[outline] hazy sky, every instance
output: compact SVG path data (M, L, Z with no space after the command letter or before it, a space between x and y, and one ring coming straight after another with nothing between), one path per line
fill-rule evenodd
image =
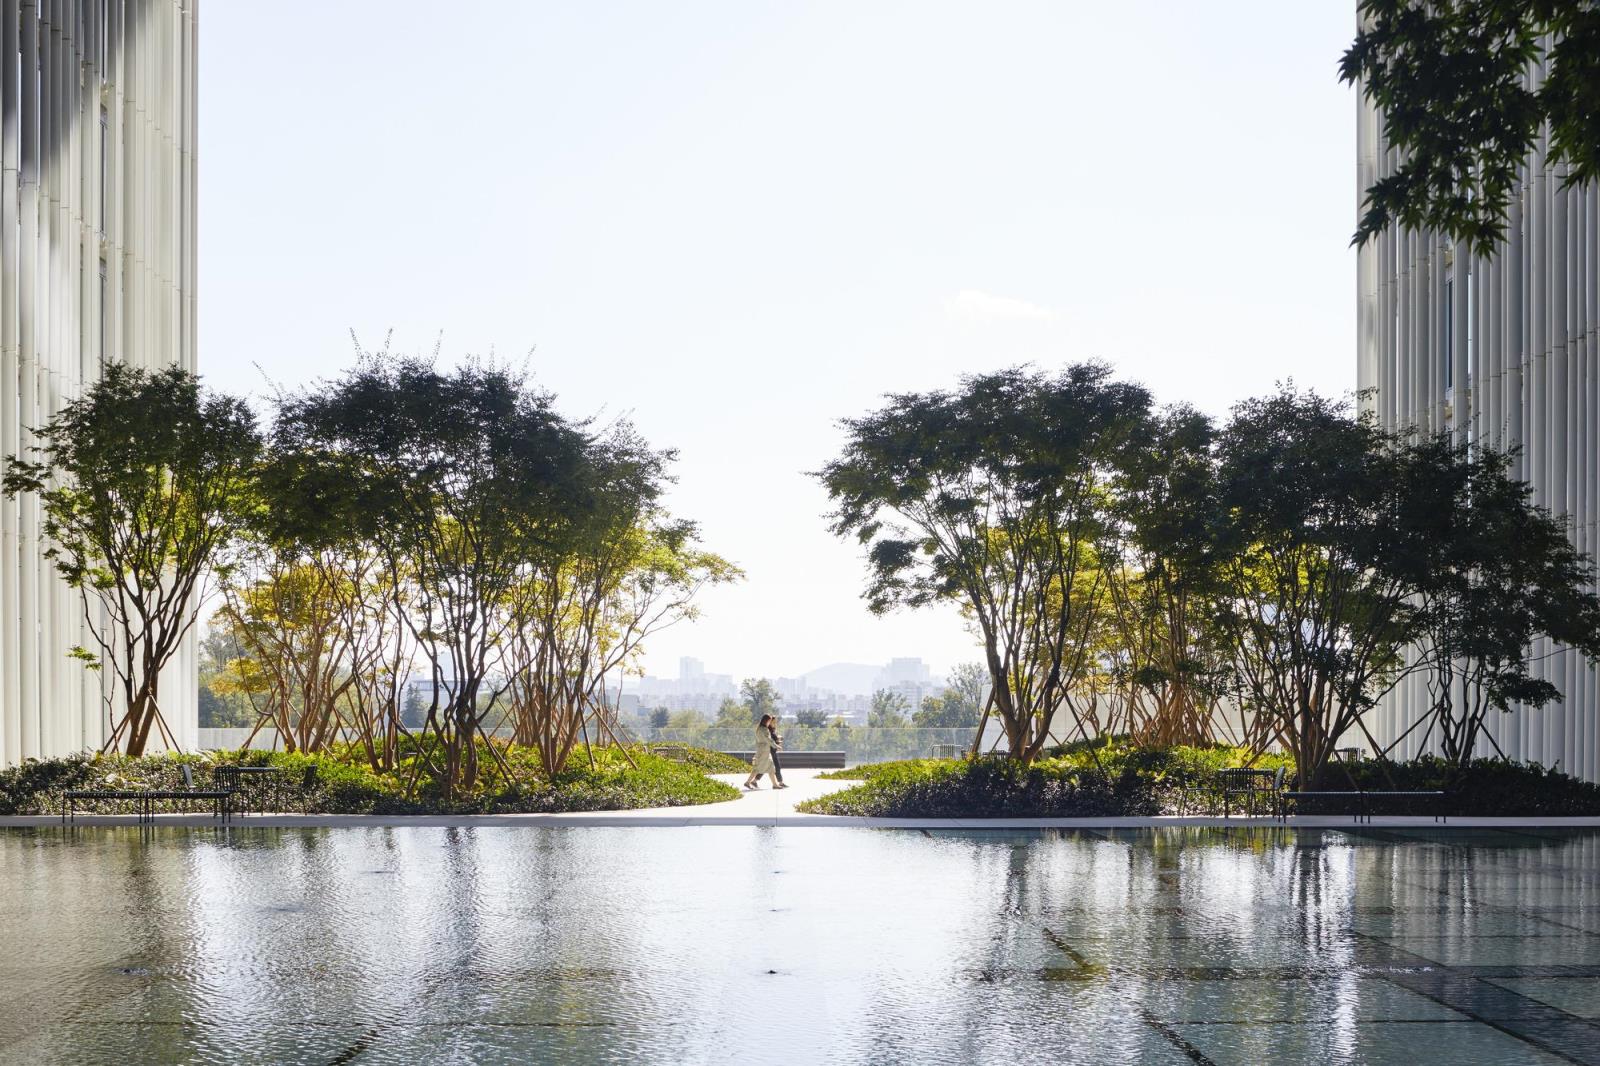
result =
M953 610L871 618L859 600L863 574L858 548L827 535L825 496L807 475L836 453L836 419L874 408L883 392L950 386L964 371L1102 358L1167 401L1186 400L1214 413L1285 378L1335 394L1354 387L1354 94L1336 81L1335 62L1354 30L1353 0L1233 3L916 2L588 2L327 0L308 21L263 0L223 0L201 9L200 368L213 385L257 394L333 374L353 361L352 330L372 348L392 329L394 349L523 357L569 415L629 416L653 442L680 450L674 510L701 522L706 543L746 568L744 584L705 597L703 619L655 639L645 665L670 677L682 653L737 676L791 676L830 662L919 654L939 670L975 655Z

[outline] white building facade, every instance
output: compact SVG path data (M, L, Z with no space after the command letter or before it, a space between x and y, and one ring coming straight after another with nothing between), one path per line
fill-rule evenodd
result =
M1574 544L1592 557L1600 553L1597 507L1600 495L1600 337L1600 188L1562 188L1566 167L1547 165L1543 139L1525 163L1510 211L1506 240L1493 257L1480 257L1458 241L1391 227L1360 250L1358 270L1358 379L1362 407L1387 427L1451 432L1459 440L1520 451L1515 470L1531 487L1535 501L1566 520ZM1564 702L1541 709L1492 714L1487 726L1498 747L1510 758L1536 761L1591 780L1600 780L1600 686L1595 669L1568 650L1546 644L1534 649L1538 671L1564 694ZM1396 165L1396 152L1385 143L1381 116L1364 100L1358 123L1357 197ZM1380 742L1401 736L1429 703L1423 677L1413 677L1387 698L1373 717ZM1415 733L1396 750L1404 758L1424 750Z
M0 463L32 445L28 427L41 425L97 378L106 363L196 368L196 0L0 0ZM73 646L93 647L78 594L64 586L45 557L38 500L0 500L0 764L100 747L111 729L99 676L68 657ZM193 747L197 725L196 650L193 636L163 679L163 713L181 746Z

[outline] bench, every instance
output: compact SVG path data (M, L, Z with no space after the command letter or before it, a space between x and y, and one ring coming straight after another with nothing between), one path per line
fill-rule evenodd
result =
M779 750L779 760L784 769L799 768L838 769L846 767L846 751L799 751ZM748 763L753 763L754 751L726 751L721 753L741 760Z
M215 814L221 821L228 821L231 811L232 789L195 789L191 768L185 764L180 768L185 788L177 790L147 789L129 790L107 789L68 790L63 793L62 822L75 821L76 806L79 801L130 801L137 804L138 821L153 821L156 801L203 800L215 804Z
M248 814L252 797L256 802L257 813L265 813L269 797L275 809L282 810L283 774L277 767L262 765L243 766L239 765L217 766L213 771L213 782L216 787L233 793L233 799L241 816Z
M1235 800L1239 803L1242 814L1253 814L1265 807L1267 813L1280 806L1286 770L1280 766L1274 770L1241 767L1225 768L1217 772L1214 787L1223 800L1223 817L1228 818Z
M1433 818L1435 822L1447 823L1448 813L1441 808L1446 792L1442 791L1414 790L1322 790L1316 791L1287 791L1282 793L1279 808L1280 820L1287 821L1289 801L1347 798L1355 798L1356 804L1352 816L1357 823L1372 821L1372 800L1409 798L1432 800L1434 804Z

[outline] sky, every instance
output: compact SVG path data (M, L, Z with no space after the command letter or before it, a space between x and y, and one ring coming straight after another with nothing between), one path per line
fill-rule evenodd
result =
M1285 380L1337 396L1355 387L1355 93L1336 79L1336 60L1354 32L1354 0L1243 2L719 2L326 0L313 19L283 17L279 2L228 0L203 6L200 25L200 372L212 387L259 396L337 376L361 347L439 354L442 363L491 354L527 367L570 417L629 418L653 444L678 450L670 507L700 523L704 544L741 565L746 580L703 596L700 617L653 638L643 667L673 677L681 654L738 677L794 676L828 663L920 656L940 672L977 654L953 608L869 615L860 549L827 533L828 499L810 475L840 449L839 419L878 408L885 393L953 387L965 373L1099 358L1158 397L1218 413Z

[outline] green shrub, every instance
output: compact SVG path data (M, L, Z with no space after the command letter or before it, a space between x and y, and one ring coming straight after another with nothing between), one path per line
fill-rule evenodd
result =
M196 788L209 784L211 762L206 756L194 754L165 754L134 757L118 754L77 753L68 757L44 760L28 760L0 772L0 814L31 815L59 813L63 808L63 793L68 790L173 790L183 787L182 766L189 765ZM157 809L180 809L181 804L162 804Z
M857 786L798 805L811 813L897 817L1013 817L1177 814L1185 810L1192 793L1213 783L1218 770L1247 764L1267 770L1286 769L1286 788L1295 785L1288 756L1269 752L1250 762L1246 750L1225 746L1142 751L1121 738L1055 747L1027 769L992 756L973 760L912 760L860 766L820 776L861 781ZM1568 816L1600 814L1600 786L1533 764L1483 759L1457 772L1437 758L1425 757L1402 764L1374 760L1335 764L1331 787L1376 791L1446 791L1443 811L1455 815ZM1397 814L1434 813L1436 800L1372 800L1375 811ZM1335 798L1304 803L1299 809L1308 813L1350 813L1358 800Z
M487 748L480 752L483 770L478 791L447 803L440 798L436 784L418 764L415 748L398 768L382 774L373 771L357 747L316 754L253 751L147 756L132 760L126 756L80 754L52 760L30 760L0 772L0 815L55 814L63 810L63 792L70 789L170 790L182 787L182 767L189 764L196 787L208 787L214 767L224 765L271 766L281 772L273 806L288 812L335 814L399 814L591 811L702 804L738 798L738 789L708 777L695 762L717 762L690 748L692 761L676 761L638 749L630 751L634 765L617 749L595 749L593 767L580 751L568 769L550 781L540 772L537 754L528 749L496 745L512 772L509 783ZM157 811L178 811L195 809L180 801L157 802ZM89 810L120 810L115 802L79 808ZM410 788L413 772L418 771L415 788Z
M1068 759L1042 760L1028 767L1002 757L985 756L974 759L948 760L911 760L866 768L864 784L797 805L799 809L814 813L884 817L1072 817L1158 813L1158 804L1150 779L1132 767L1108 769L1076 766Z
M1336 767L1334 781L1344 776L1350 785L1366 790L1446 791L1443 809L1452 814L1467 816L1600 816L1600 786L1536 764L1481 758L1458 770L1442 760L1428 755L1403 763L1368 760ZM1387 801L1377 809L1392 813L1432 813L1434 800L1421 802Z
M749 769L749 764L743 760L725 753L674 742L654 742L642 750L673 760L685 763L707 773L746 773ZM635 746L631 751L638 753L641 749Z

